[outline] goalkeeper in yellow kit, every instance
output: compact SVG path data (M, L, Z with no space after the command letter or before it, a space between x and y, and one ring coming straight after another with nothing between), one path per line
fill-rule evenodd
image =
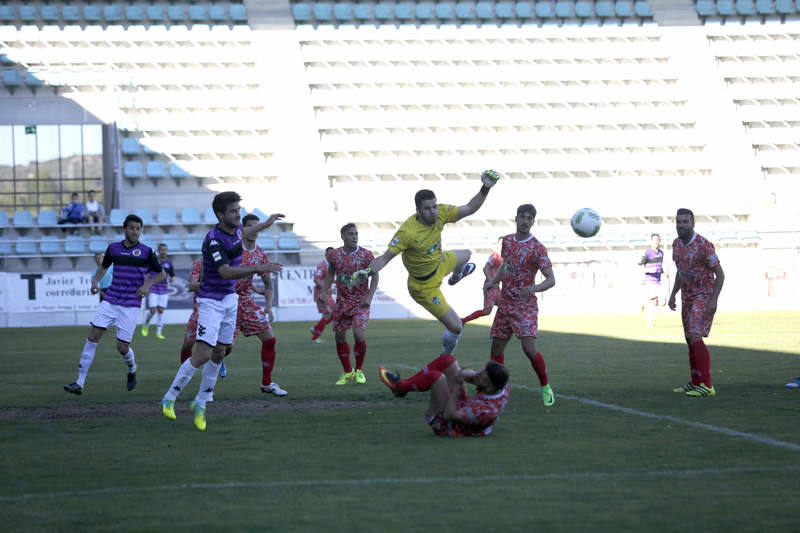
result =
M475 213L483 204L491 187L495 185L500 176L494 170L486 170L481 174L482 188L467 204L460 206L438 203L434 193L426 189L418 191L415 196L416 213L408 218L397 231L389 244L387 251L373 260L367 269L356 272L352 276L353 283L363 282L371 275L377 273L397 255L402 254L403 262L408 272L408 289L411 297L441 322L446 328L442 336L443 354L453 353L460 337L463 325L459 316L446 301L440 289L441 283L446 275L452 273L448 283L452 286L475 270L475 264L468 262L471 255L470 250L441 250L441 234L445 225L459 220Z

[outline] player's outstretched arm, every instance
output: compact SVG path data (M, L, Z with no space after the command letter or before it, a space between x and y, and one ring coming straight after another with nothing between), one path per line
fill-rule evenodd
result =
M489 191L496 183L499 180L500 176L496 171L490 170L485 170L481 175L482 186L478 193L466 204L458 207L457 214L457 220L460 220L465 217L474 214L483 204L487 196Z
M219 266L217 270L218 274L225 280L241 279L254 274L277 272L282 272L283 264L270 262L252 266L238 266L234 267L226 263Z
M258 224L253 225L242 228L242 233L243 237L249 237L255 235L260 232L272 226L274 222L278 220L283 219L285 215L278 213L270 215L270 216L267 220Z

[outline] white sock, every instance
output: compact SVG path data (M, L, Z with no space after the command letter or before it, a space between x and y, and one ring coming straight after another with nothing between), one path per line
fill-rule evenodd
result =
M451 354L454 352L460 338L461 334L456 334L447 329L446 328L442 335L442 343L443 349L442 354Z
M89 369L93 361L98 343L90 341L87 339L79 360L79 367L78 376L76 383L82 387L83 387Z
M122 356L129 370L129 373L135 373L137 368L136 366L133 349L129 347L127 354L123 355Z
M214 389L217 379L221 363L215 363L210 360L203 366L201 386L194 400L197 406L205 407L206 403L212 400L213 389Z
M158 313L157 318L157 334L161 334L163 329L164 323L164 313Z
M188 359L180 366L175 378L166 394L165 394L163 399L168 400L176 400L178 396L184 388L190 381L197 370L191 363L191 358Z

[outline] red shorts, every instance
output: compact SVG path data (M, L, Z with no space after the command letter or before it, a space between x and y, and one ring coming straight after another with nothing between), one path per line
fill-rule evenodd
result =
M514 335L518 337L537 337L538 329L538 305L535 301L526 305L500 303L498 307L492 326L489 337L501 339L509 339Z
M498 287L494 287L488 291L484 291L484 309L489 309L489 310L497 304L499 300L501 293L501 289Z
M256 304L253 298L240 296L237 313L236 326L236 330L247 336L256 335L264 331L271 331L269 319L262 308Z
M321 303L318 299L316 302L319 313L325 315L325 314L332 313L335 307L335 303L333 298L331 295L327 295Z
M357 304L341 304L337 302L333 315L333 328L334 332L342 332L351 329L366 329L369 321L370 307L361 307Z
M185 331L184 343L194 343L196 339L197 324L198 318L198 312L196 303L193 309Z
M684 331L685 334L695 333L703 337L708 337L713 321L713 316L706 316L705 310L707 304L710 300L710 296L698 296L691 299L682 299L682 308L681 312Z

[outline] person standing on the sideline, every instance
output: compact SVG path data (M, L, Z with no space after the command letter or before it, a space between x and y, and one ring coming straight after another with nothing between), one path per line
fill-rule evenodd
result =
M539 380L544 406L552 406L556 401L550 385L545 361L541 353L537 351L535 343L538 332L538 305L536 293L545 291L555 286L555 279L546 247L531 234L531 229L535 221L536 209L532 204L523 204L518 207L515 219L517 228L516 233L503 237L501 254L504 259L503 267L487 282L487 289L491 289L502 281L502 292L490 333L492 340L490 359L503 364L505 347L513 334L520 339L523 350ZM535 283L535 277L538 270L545 277L539 284Z
M408 218L400 227L390 242L387 251L372 262L368 268L354 275L354 281L362 280L378 272L396 256L402 254L403 262L408 272L408 291L412 298L441 322L446 328L442 336L442 354L452 354L455 350L463 328L462 322L455 310L447 303L441 291L441 282L448 273L453 272L447 283L454 285L475 270L475 264L468 262L471 254L469 250L442 251L441 234L445 224L455 222L475 213L483 204L490 190L500 178L499 174L491 169L481 173L482 188L467 204L460 206L438 204L434 193L426 189L418 191L415 196L416 213Z
M477 310L461 319L464 324L481 317L489 315L499 300L500 294L500 290L497 286L487 290L486 286L488 283L502 266L503 262L503 258L496 252L492 252L484 266L483 270L485 277L483 292L484 296L483 308Z
M352 379L358 384L366 384L366 377L363 371L366 349L365 333L368 325L371 302L377 289L379 278L377 274L371 277L369 288L364 284L349 285L353 273L363 269L375 259L373 253L358 246L358 230L355 224L349 222L341 228L340 233L344 246L331 251L329 257L330 265L323 288L328 289L335 278L337 286L337 295L333 315L333 327L336 344L336 349L343 371L335 385L343 385ZM347 341L346 332L352 328L353 332L356 369L352 368L350 357L350 347Z
M141 327L141 335L147 337L149 330L149 323L153 316L157 313L157 327L156 336L159 340L165 338L162 333L164 322L164 312L167 307L169 295L167 277L170 284L174 282L174 268L172 263L168 258L168 248L166 244L162 243L158 245L158 259L167 276L165 279L153 286L148 298L148 303L149 311L146 317L145 322Z
M237 280L235 288L238 298L238 307L236 321L236 330L248 337L254 335L258 337L262 344L260 354L262 365L262 378L261 391L279 396L285 396L288 392L280 388L278 384L272 381L272 373L276 357L276 341L270 325L274 318L272 311L273 290L271 277L268 272L258 273L264 282L264 291L260 293L265 296L266 304L264 310L256 304L251 292L260 292L254 287L252 275ZM269 264L273 266L273 271L280 271L282 265L275 263L269 263L267 255L256 243L256 233L242 235L243 245L241 267L264 265ZM253 214L249 214L242 218L243 228L254 227L259 223L259 218Z
M205 237L202 248L203 272L197 294L198 309L197 343L191 357L181 365L170 387L161 401L162 413L169 419L175 420L174 401L191 379L198 368L203 367L200 389L191 406L194 412L194 424L201 431L206 430L206 403L210 400L227 347L232 344L236 323L238 297L235 291L235 280L250 276L255 273L281 271L279 265L270 263L254 266L241 267L242 237L257 233L271 226L276 220L283 218L283 214L272 214L266 222L243 228L240 224L241 216L239 203L241 198L237 192L227 191L215 195L212 206L219 222Z
M401 397L411 391L431 391L429 406L425 415L426 421L437 435L450 437L469 436L484 436L491 433L509 398L508 372L505 366L494 361L489 361L482 370L459 369L458 361L451 354L445 354L438 357L429 363L420 371L412 377L402 380L383 367L379 367L379 378L396 396ZM475 385L477 393L468 397L463 382Z
M684 208L679 208L676 217L676 229L678 236L673 242L673 260L676 266L675 280L668 303L669 308L674 311L676 307L676 294L680 290L682 299L682 319L684 335L689 348L689 356L691 380L684 386L673 389L673 392L685 392L686 396L697 397L713 396L717 393L711 382L710 353L702 338L709 335L713 320L718 304L718 298L724 282L724 273L712 243L694 231L694 216L691 210Z
M325 258L317 265L313 279L314 285L314 290L313 295L318 310L322 316L318 323L311 327L311 343L320 343L319 338L327 325L332 321L334 307L335 303L329 286L326 290L324 286L324 281L328 273L330 261L330 253L335 249L332 247L325 248Z
M655 310L659 303L659 298L661 298L661 306L667 303L663 300L662 281L662 277L664 273L663 263L664 253L660 248L660 234L653 233L651 236L651 242L650 247L646 250L639 263L644 269L644 276L642 283L645 302L641 306L647 308L648 323L648 327L654 327L654 320Z
M100 291L98 284L108 268L115 264L112 281L90 324L89 334L80 357L77 381L63 387L66 391L78 395L82 394L86 376L95 356L96 349L100 339L111 324L116 325L117 348L128 368L127 379L127 390L132 391L136 386L136 366L134 352L130 345L136 326L141 299L148 294L153 284L157 283L164 278L165 274L152 249L138 241L143 227L142 219L135 215L128 215L123 222L125 236L122 241L112 243L108 246L102 263L94 275L90 290L93 295ZM154 277L147 279L146 274L148 270L156 272Z
M99 301L102 302L106 292L110 286L113 278L113 264L108 267L108 268L98 283L99 294ZM104 255L103 253L97 253L94 258L97 266L92 273L92 279L95 275L102 266Z

